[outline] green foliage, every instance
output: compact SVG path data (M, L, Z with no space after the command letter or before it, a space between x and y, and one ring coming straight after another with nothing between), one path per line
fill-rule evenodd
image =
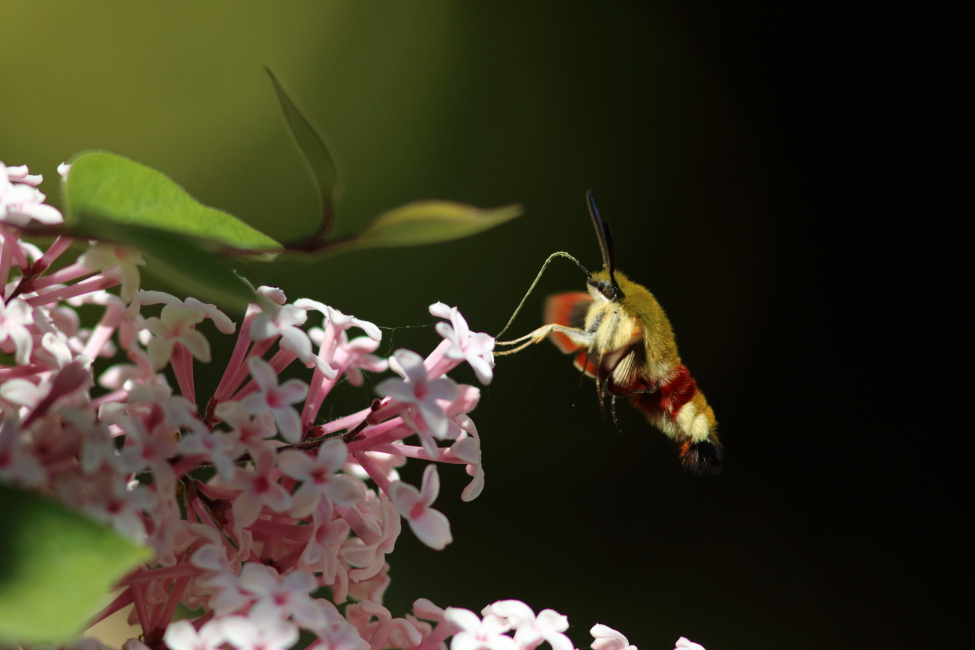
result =
M119 155L106 152L86 152L75 157L63 189L66 212L66 224L90 236L117 242L115 226L133 226L158 229L198 239L212 248L274 253L282 248L280 244L230 214L201 204L165 175L151 168Z
M443 242L475 234L505 222L521 214L521 206L513 205L491 210L486 210L455 202L441 201L419 201L386 211L378 216L363 229L354 235L328 240L328 235L334 225L336 192L338 175L334 160L323 139L297 107L271 70L267 69L278 97L288 126L305 160L311 169L320 193L323 215L316 232L288 247L310 253L327 254L372 248L422 245Z
M137 545L106 526L47 498L0 484L0 519L3 529L0 539L0 643L59 643L77 634L86 619L95 613L104 595L117 580L143 562L151 558L151 550Z
M253 297L251 288L239 279L225 262L211 255L208 251L243 251L272 255L281 250L281 245L228 213L202 205L162 173L121 156L104 152L82 153L75 158L63 188L66 208L66 223L70 229L84 236L131 246L142 251L150 263L149 270L187 294L242 312Z
M297 107L271 70L266 68L273 84L288 126L303 157L311 169L319 191L322 209L322 218L316 236L320 238L326 237L334 224L336 189L338 182L338 172L332 156L323 139Z
M429 200L411 203L383 212L356 235L329 243L326 250L330 252L342 252L370 248L409 246L438 243L473 235L506 222L520 215L522 210L520 205L511 205L493 209L483 209L455 202Z
M226 212L203 205L162 173L117 154L95 151L76 155L64 185L65 229L69 234L132 246L142 251L150 263L148 270L184 293L241 312L253 298L253 290L213 253L244 255L267 260L286 250L284 246ZM420 201L383 212L358 233L341 238L327 239L335 220L335 203L338 174L334 160L324 140L298 108L271 71L267 70L279 99L284 117L301 153L311 170L320 194L323 214L316 231L286 249L318 256L361 249L432 244L472 235L507 221L521 214L521 206L513 205L490 210L448 201Z

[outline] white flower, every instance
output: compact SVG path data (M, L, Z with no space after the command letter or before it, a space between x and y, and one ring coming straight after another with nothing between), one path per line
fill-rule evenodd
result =
M181 453L187 455L202 455L215 465L221 478L228 481L234 477L235 469L234 461L244 452L244 447L240 442L239 434L235 432L226 432L222 431L210 432L201 430L182 437L179 446Z
M237 526L247 527L253 524L260 514L262 506L266 505L276 512L283 512L290 508L292 501L291 495L273 478L272 473L275 469L274 451L266 450L257 457L254 471L236 471L234 479L229 483L230 487L242 489L241 493L234 499L232 509Z
M353 506L360 497L359 485L353 478L335 473L345 464L348 454L345 443L338 439L332 439L321 445L314 460L306 452L295 450L286 450L278 456L278 465L285 474L303 482L301 486L293 496L292 515L303 518L312 513L323 495L342 506Z
M422 417L426 425L435 436L442 438L448 433L448 418L436 400L453 401L461 394L456 383L446 377L429 380L422 358L414 352L402 348L394 353L394 357L406 375L406 380L393 378L385 380L376 386L376 392L385 397L390 397L402 403L412 404Z
M52 206L44 204L45 195L33 186L42 180L41 176L28 175L26 166L8 168L0 161L0 221L19 227L25 226L33 219L46 225L63 223L63 217L59 211Z
M271 412L281 433L288 442L297 443L301 437L302 429L299 413L289 405L306 398L308 385L297 379L291 379L280 385L275 371L265 360L252 356L247 363L251 374L260 390L245 397L241 402L244 409L253 415Z
M238 650L287 650L298 640L299 632L295 625L283 621L255 620L253 616L231 616L222 620L223 631L227 642Z
M313 350L311 341L307 333L298 326L303 325L307 319L307 312L297 306L285 304L276 308L276 313L271 313L267 311L256 314L251 322L250 335L256 342L280 336L281 340L279 344L281 348L292 352L309 368L314 367L327 376L334 376L335 372L324 359L320 358Z
M393 483L390 487L390 498L401 514L407 520L417 537L425 544L436 550L440 550L453 541L448 520L441 512L429 507L439 494L439 478L435 464L429 464L424 472L420 490L404 482Z
M592 650L637 650L636 646L630 645L626 637L615 630L603 624L597 624L590 631L595 640L591 645Z
M401 519L395 505L383 494L378 498L368 493L367 498L357 505L357 509L362 518L364 525L368 527L368 541L362 537L350 537L343 541L339 557L354 568L349 573L349 577L354 580L367 580L380 572L385 564L385 556L394 550L395 543L401 531Z
M153 335L148 344L147 349L156 370L160 370L168 364L175 344L180 342L199 360L205 363L210 361L210 345L206 338L194 326L203 320L204 314L201 310L168 304L163 307L160 317L153 317L146 319L146 328Z
M514 640L523 648L534 648L544 640L555 650L573 650L573 644L563 633L569 625L566 617L550 609L543 610L536 616L530 607L518 600L505 600L496 602L481 611L486 620L493 617L508 630L515 630Z
M43 467L21 438L21 430L13 416L6 416L0 428L0 479L16 482L28 486L39 486L46 480L47 474Z
M116 266L120 267L121 281L120 297L127 303L131 302L139 290L141 282L141 275L138 267L147 264L138 250L118 245L103 243L95 243L91 248L79 257L78 263L91 269L101 271Z
M328 320L329 324L343 330L347 329L354 326L363 330L367 336L375 341L380 342L382 335L380 329L374 324L343 313L318 301L303 298L295 301L295 306L306 310L314 309L324 314Z
M317 588L317 582L312 575L299 570L292 571L281 577L276 570L259 563L247 563L240 574L240 589L257 598L248 615L254 620L283 621L291 617L303 627L313 628L324 622L323 612L315 606L308 593Z
M34 323L32 308L20 298L13 298L6 305L0 299L0 344L10 340L15 350L15 362L20 366L28 365L33 347L33 336L28 326Z
M495 617L486 617L483 621L473 612L467 609L448 607L444 613L444 619L462 630L454 635L450 645L451 650L520 650L520 646L511 637L506 635L507 628Z
M484 487L485 477L481 456L480 442L476 427L471 419L466 415L461 415L457 417L458 423L465 432L450 448L450 453L454 456L467 462L466 471L473 479L462 492L461 499L466 502L472 501L479 496Z
M450 320L450 326L446 323L436 323L436 331L451 344L444 354L449 358L459 360L466 360L471 366L482 385L489 385L492 379L494 362L493 351L495 342L492 337L484 333L472 333L466 321L456 307L449 307L442 303L435 303L429 307L431 315Z
M164 636L164 641L170 650L218 650L226 640L224 633L222 621L215 619L208 621L198 632L189 620L184 619L169 623Z

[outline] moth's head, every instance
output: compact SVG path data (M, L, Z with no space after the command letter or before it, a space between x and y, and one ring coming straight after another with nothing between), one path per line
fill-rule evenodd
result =
M604 266L603 270L590 275L587 282L589 290L595 300L603 300L613 302L621 301L624 297L617 280L615 269L615 256L612 236L608 224L603 221L600 215L591 191L586 194L589 210L596 232L602 255Z
M596 301L621 302L625 296L618 283L619 272L612 272L608 269L605 269L591 274L587 280L587 287L590 293Z

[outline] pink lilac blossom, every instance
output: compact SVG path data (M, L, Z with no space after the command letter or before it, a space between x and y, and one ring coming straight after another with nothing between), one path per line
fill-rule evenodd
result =
M262 286L239 324L211 304L140 288L140 253L95 242L72 262L57 264L73 241L58 237L45 252L21 240L19 228L30 222L60 223L60 215L36 188L42 178L0 163L0 348L8 365L0 365L0 480L55 497L152 549L154 557L118 581L119 595L90 624L133 604L129 618L143 633L123 646L126 650L283 650L295 644L301 629L313 635L315 650L399 648L414 650L504 648L571 650L565 617L549 609L537 614L520 601L499 601L478 615L418 599L412 612L397 617L381 603L389 581L389 558L405 523L429 547L440 550L452 541L448 517L431 506L441 491L437 464L462 465L473 478L460 499L474 500L484 488L481 439L470 415L481 395L476 387L457 384L445 374L461 363L469 363L482 385L493 379L493 338L471 330L457 308L438 303L429 307L443 341L427 356L399 349L388 359L375 355L383 334L378 326L307 298L290 303L282 290ZM236 335L235 347L203 412L197 409L195 364L211 362L211 343L196 326L208 317L222 336ZM339 380L363 386L363 373L392 369L400 375L380 382L359 411L332 419L323 403ZM626 638L598 625L596 650L627 650ZM426 463L420 488L403 481L396 470L413 458ZM295 360L310 370L299 379L279 379ZM72 645L80 650L102 650L102 643L85 637ZM172 621L180 605L196 613L188 620ZM77 314L82 305L96 316L92 327ZM321 327L308 327L311 311L324 317ZM346 332L355 326L366 334L352 339Z
M43 177L39 175L30 175L26 166L7 167L0 161L0 223L12 226L26 226L32 219L42 224L50 225L63 222L63 217L57 209L44 203L46 196L34 187L42 182Z

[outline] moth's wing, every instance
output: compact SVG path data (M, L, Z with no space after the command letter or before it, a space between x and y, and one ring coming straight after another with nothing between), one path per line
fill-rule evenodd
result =
M597 364L598 360L598 352L590 352L587 348L582 348L575 354L574 365L578 370L583 371L588 377L596 378L598 370Z
M628 341L623 345L602 355L595 370L595 375L598 385L604 386L609 393L618 396L655 390L655 386L647 379L645 371L647 359L643 324L638 321L635 325Z
M567 292L549 296L545 302L544 322L580 329L585 329L585 318L593 299L589 293L583 292ZM549 336L553 343L564 353L569 354L581 350L585 350L584 346L575 343L565 334L558 332L552 332Z

